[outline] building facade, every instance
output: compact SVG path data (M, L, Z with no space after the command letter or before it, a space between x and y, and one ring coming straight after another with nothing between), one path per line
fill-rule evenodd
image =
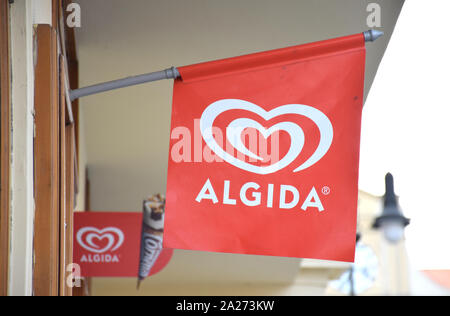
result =
M69 91L83 85L151 71L170 64L187 64L337 36L366 30L367 2L347 0L332 4L328 1L253 1L227 3L220 0L210 1L205 8L203 1L186 2L137 0L133 1L105 0L74 1L83 9L79 22L69 0L0 0L1 142L0 295L225 295L331 295L348 294L330 286L330 281L337 279L351 268L351 264L323 261L222 254L200 253L178 250L165 270L146 281L139 292L135 289L135 279L101 279L83 280L81 288L73 287L72 279L73 215L74 211L138 211L143 197L152 192L164 192L168 145L163 135L168 134L170 121L170 85L165 83L132 88L79 101L70 101ZM360 191L358 224L362 243L372 249L379 261L378 274L369 288L358 294L391 295L411 294L411 289L406 251L403 242L395 246L386 243L379 232L372 230L371 223L380 211L380 199ZM367 52L366 97L404 1L383 3L385 38ZM204 14L210 16L205 23Z

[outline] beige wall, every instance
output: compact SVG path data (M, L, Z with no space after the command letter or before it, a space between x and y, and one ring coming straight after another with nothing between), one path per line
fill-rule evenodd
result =
M293 279L292 281L286 284L275 283L235 282L220 283L216 282L202 283L197 282L189 283L179 282L176 284L157 284L151 279L146 280L144 286L139 292L135 288L136 282L129 280L121 280L119 283L117 280L109 279L93 282L93 295L154 295L183 296L187 295L198 296L268 296L297 296L299 295L312 296L324 295L328 281L332 278L343 272L343 267L349 267L345 264L332 268L328 267L302 268ZM330 264L334 267L334 262Z
M366 31L366 4L373 1L345 0L338 1L320 0L309 1L291 0L213 0L163 0L79 0L82 9L81 28L77 30L78 55L80 64L80 85L82 86L162 69L282 47ZM162 81L84 98L80 103L86 136L86 151L91 183L91 205L94 210L117 211L141 211L141 200L151 193L165 192L167 167L172 86L172 81ZM145 283L140 294L153 294L160 290L170 294L220 293L231 294L241 292L246 293L308 293L309 287L305 285L306 291L300 291L298 286L293 285L299 274L300 260L234 255L219 255L208 253L176 251L174 258L165 271ZM403 2L399 1L376 1L382 4L382 24L386 35L375 43L368 45L367 58L366 95L374 77ZM118 280L98 279L93 282L94 294L135 294L135 280ZM242 275L248 277L243 285L224 285L224 279L233 280ZM205 279L212 285L205 287ZM227 258L225 262L217 258Z

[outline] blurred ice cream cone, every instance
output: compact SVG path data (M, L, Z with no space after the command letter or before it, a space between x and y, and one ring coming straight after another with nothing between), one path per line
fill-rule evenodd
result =
M164 225L164 215L165 199L164 195L158 194L150 197L143 202L143 222L141 244L140 259L137 288L139 289L141 283L149 274L160 254L162 250L162 244Z

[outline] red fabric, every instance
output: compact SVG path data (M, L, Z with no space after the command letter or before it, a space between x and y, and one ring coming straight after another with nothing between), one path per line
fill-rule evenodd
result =
M353 261L356 235L356 219L360 130L364 83L365 47L363 34L350 36L314 43L178 68L183 80L176 80L174 85L164 238L164 247L218 252ZM223 159L202 136L202 124L211 118L213 127L223 131L222 149L231 144L226 138L226 128L243 118L261 125L261 129L254 127L259 138L270 148L274 137L268 128L280 126L292 126L292 135L282 129L279 134L279 162L291 151L294 141L301 142L300 133L304 133L304 146L296 158L286 166L273 172L261 173L251 171L249 166L266 167L271 164L246 160L245 170ZM294 208L281 208L280 199L281 184L295 187L299 193L299 202ZM310 166L298 171L318 150L329 133L317 126L326 126L328 120L332 127L332 141L324 155ZM256 183L260 189L251 188L243 193L251 201L255 195L261 194L259 205L249 206L240 199L241 188L248 182ZM308 196L314 189L324 209L316 207L301 208ZM196 200L209 181L218 200L204 199ZM190 131L190 147L181 149L179 131ZM309 113L319 110L322 114L315 121ZM216 117L204 114L213 108L219 113ZM285 195L287 203L293 199L294 194L289 192ZM235 205L225 203L224 193L227 198L235 201ZM181 161L172 154L177 152L185 158ZM263 131L271 134L267 138L261 137ZM298 108L302 114L288 112ZM200 148L208 154L201 158ZM216 157L217 162L204 157ZM273 202L269 197L273 189ZM245 160L236 154L238 160ZM315 197L309 202L317 202Z
M74 215L74 263L79 264L82 277L137 277L139 265L142 221L142 213L97 212L76 212ZM149 274L150 275L156 274L166 266L172 257L173 249L163 249Z

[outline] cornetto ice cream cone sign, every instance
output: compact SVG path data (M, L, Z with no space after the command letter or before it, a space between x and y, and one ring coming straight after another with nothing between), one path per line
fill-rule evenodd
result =
M140 283L140 282L146 278L156 263L163 249L162 245L164 228L164 210L165 200L164 196L157 194L159 195L152 196L143 202L143 221L141 242L140 259L138 279L138 288Z
M355 244L360 130L364 82L365 47L363 34L351 36L250 55L178 68L182 78L175 81L174 87L166 202L164 242L164 247L217 252L353 261Z

